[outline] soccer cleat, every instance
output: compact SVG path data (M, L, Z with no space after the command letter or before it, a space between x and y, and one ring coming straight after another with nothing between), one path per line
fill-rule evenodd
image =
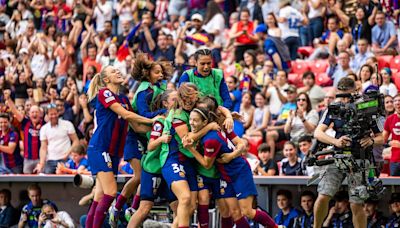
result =
M135 212L137 210L133 209L135 208L129 207L125 210L125 218L128 223L129 223L129 222L131 218Z
M116 228L118 227L118 223L120 211L115 208L115 206L111 206L113 207L110 207L109 212L109 224L112 228Z

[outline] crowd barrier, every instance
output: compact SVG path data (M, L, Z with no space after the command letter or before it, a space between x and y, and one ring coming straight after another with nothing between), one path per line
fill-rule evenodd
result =
M92 190L78 188L73 185L74 175L0 175L0 189L7 188L11 190L12 194L12 205L16 207L26 200L26 194L23 194L29 184L36 183L40 185L42 189L42 197L54 201L60 209L68 212L75 221L79 221L79 217L87 212L88 208L79 206L78 202L82 196L88 194ZM289 189L293 194L293 205L300 205L300 193L305 190L310 190L316 193L316 185L307 186L308 177L297 176L295 177L284 176L262 177L255 176L254 180L256 184L258 193L258 205L275 215L277 213L276 200L276 194L279 189ZM395 191L400 191L400 178L396 177L381 178L387 189L385 194L380 204L380 209L388 214L388 203L391 193ZM131 176L129 175L119 175L117 180L121 190L123 185Z

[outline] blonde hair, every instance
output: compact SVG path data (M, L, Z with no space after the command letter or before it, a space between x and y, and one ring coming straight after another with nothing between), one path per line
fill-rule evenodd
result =
M106 86L103 79L107 77L106 69L112 66L107 66L103 68L100 73L97 73L92 79L89 86L87 93L89 102L95 98L97 94L100 89Z
M178 98L176 102L175 101L174 109L177 109L182 107L183 106L183 102L182 97L196 96L200 96L199 95L198 87L193 83L188 82L181 84L177 91L178 93Z

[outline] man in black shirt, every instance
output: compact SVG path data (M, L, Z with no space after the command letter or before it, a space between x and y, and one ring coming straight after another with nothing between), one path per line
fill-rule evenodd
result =
M349 207L350 206L348 192L346 191L341 191L336 194L334 198L335 202L334 206L329 210L329 213L323 224L323 227L337 228L341 227L342 228L353 228L352 217L352 213Z

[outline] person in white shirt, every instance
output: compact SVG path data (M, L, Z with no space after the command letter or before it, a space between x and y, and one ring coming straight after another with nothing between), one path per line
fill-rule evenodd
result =
M275 82L271 81L267 82L265 85L266 89L267 88L266 92L266 96L269 101L269 108L271 115L272 119L277 119L278 115L279 115L282 104L286 103L287 101L286 95L287 97L287 95L285 91L289 86L287 82L287 74L286 72L281 70L277 72Z
M291 6L289 0L285 0L281 2L281 8L278 15L279 15L277 19L279 27L283 31L282 38L289 49L291 60L297 59L297 50L300 45L300 38L299 29L302 23L304 25L308 23L308 20L306 16L301 14L300 12Z
M57 108L55 104L49 104L47 107L47 116L49 120L40 130L40 139L41 143L40 152L40 161L33 172L39 173L44 171L47 174L54 174L56 170L57 164L60 162L65 162L69 156L71 148L79 144L79 140L75 131L73 124L70 122L65 120L59 119L59 116Z
M56 211L52 204L44 204L42 207L42 212L39 216L38 221L38 227L43 228L74 228L75 226L73 221L71 217L67 212L63 211Z
M206 16L205 16L203 28L208 34L210 34L214 35L214 43L218 45L223 46L226 44L226 41L223 34L225 27L225 20L223 14L223 12L215 1L209 1L207 4Z
M394 97L398 94L398 90L395 84L391 82L391 79L392 73L391 69L386 67L381 70L382 80L382 85L380 85L379 90L380 88L380 93Z
M99 0L101 1L97 1L96 7L95 7L93 15L93 18L96 19L96 31L99 32L103 32L104 30L104 25L106 21L111 21L112 19L112 3L106 0Z

